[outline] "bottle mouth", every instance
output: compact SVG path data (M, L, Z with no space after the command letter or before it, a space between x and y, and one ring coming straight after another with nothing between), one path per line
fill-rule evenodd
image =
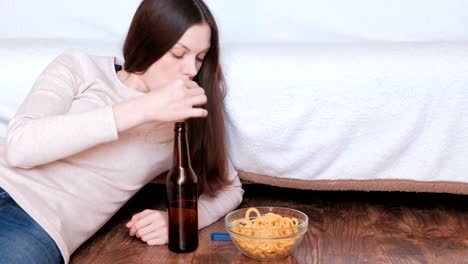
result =
M174 126L174 132L187 132L188 130L188 126L186 122L176 122Z

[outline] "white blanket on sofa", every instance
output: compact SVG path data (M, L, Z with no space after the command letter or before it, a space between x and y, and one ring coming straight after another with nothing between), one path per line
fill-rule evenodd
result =
M227 75L230 88L227 101L228 129L232 156L236 167L248 172L285 178L309 180L370 179L405 179L421 181L451 181L468 182L468 44L446 44L442 43L424 44L321 45L250 46L232 47L227 55Z

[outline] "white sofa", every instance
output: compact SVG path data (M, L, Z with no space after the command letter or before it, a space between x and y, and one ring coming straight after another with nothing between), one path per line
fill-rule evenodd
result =
M286 187L323 190L378 190L444 192L468 194L468 14L468 2L461 0L374 1L370 0L342 1L287 1L247 0L229 1L207 0L219 24L222 44L222 60L229 87L226 105L230 155L243 180ZM139 0L109 1L5 0L0 2L0 73L0 136L4 136L7 124L39 73L54 57L67 48L80 48L97 54L121 56L120 46Z

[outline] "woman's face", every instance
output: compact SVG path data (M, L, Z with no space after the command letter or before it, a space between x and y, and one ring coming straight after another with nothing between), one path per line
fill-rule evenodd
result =
M207 23L193 25L186 31L175 45L158 60L149 67L147 71L140 76L145 85L148 90L156 90L178 79L193 79L197 74L202 65L204 58L210 47L211 29Z

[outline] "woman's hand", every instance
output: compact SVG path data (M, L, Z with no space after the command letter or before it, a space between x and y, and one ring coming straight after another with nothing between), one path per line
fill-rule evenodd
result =
M167 212L156 210L152 210L148 209L143 211L132 216L131 220L126 224L126 227L129 228L129 232L130 236L135 236L143 241L149 245L162 245L168 243L168 217Z
M158 121L167 122L181 120L193 117L204 117L208 114L206 110L202 108L194 108L194 106L200 106L206 104L207 100L204 89L199 86L196 82L186 79L180 79L171 83L162 89L155 91L148 92L145 96L142 97L140 102L145 109L144 113L147 121Z
M141 96L135 98L131 100L113 105L114 115L118 131L121 132L144 123L151 122L169 122L183 120L190 118L206 117L208 113L206 109L200 108L194 106L200 106L206 104L207 100L204 89L199 86L196 82L186 79L179 79L158 90L148 92Z

